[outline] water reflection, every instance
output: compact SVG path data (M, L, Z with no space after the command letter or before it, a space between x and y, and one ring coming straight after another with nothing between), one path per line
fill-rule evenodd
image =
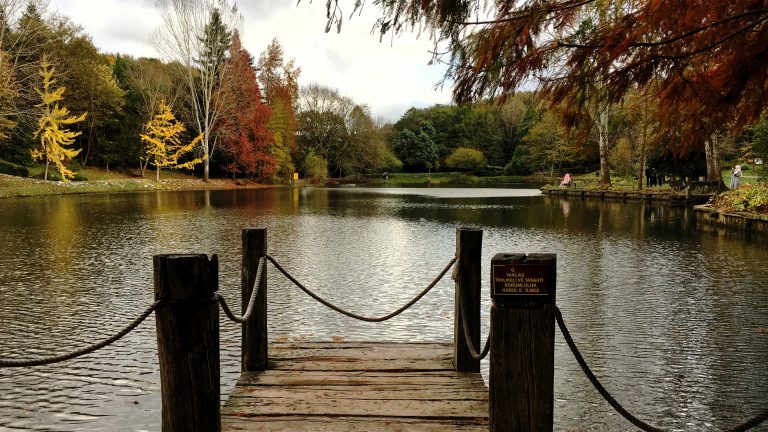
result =
M151 255L159 253L196 252L220 254L222 295L239 299L240 229L251 226L269 226L270 253L312 288L339 305L364 315L379 315L397 308L425 286L454 254L456 224L484 228L484 278L489 274L488 261L495 252L558 252L558 299L566 320L584 354L606 386L633 412L666 428L697 431L729 426L765 408L768 391L768 289L765 245L747 240L696 233L690 210L647 203L600 202L541 196L534 190L484 189L306 189L101 195L0 200L0 316L0 351L3 356L34 357L74 349L110 334L136 316L152 299ZM0 430L159 430L160 406L153 319L112 347L68 363L26 370L0 370ZM437 286L418 306L386 324L363 324L340 316L310 300L270 270L270 338L275 339L452 340L453 288L448 279ZM630 429L589 385L559 337L556 350L556 430L616 431ZM223 322L222 346L223 395L232 387L239 367L239 327ZM488 333L488 293L483 294L483 335Z

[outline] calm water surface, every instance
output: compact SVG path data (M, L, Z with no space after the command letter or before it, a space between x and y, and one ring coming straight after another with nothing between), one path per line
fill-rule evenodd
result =
M646 204L598 202L543 197L531 189L393 189L364 188L286 190L158 193L0 199L0 357L32 358L69 351L107 337L137 316L152 300L152 255L162 253L218 253L222 294L237 304L239 297L240 230L245 227L268 226L270 253L307 285L338 304L362 314L380 315L399 307L424 287L454 255L456 225L469 225L484 228L483 336L488 333L488 261L497 252L553 252L558 254L558 302L579 347L607 388L635 414L660 426L679 431L704 431L732 426L768 406L768 248L762 243L695 232L690 210ZM116 344L85 357L56 365L26 369L0 369L0 431L33 430L68 431L156 431L160 425L159 379L153 316ZM350 340L451 341L453 326L453 286L448 278L411 310L384 324L367 324L344 318L313 302L270 268L269 338L284 340L329 340L337 336ZM559 431L614 431L633 430L593 390L558 334L555 365L555 429ZM239 369L239 326L222 321L222 395L231 391Z

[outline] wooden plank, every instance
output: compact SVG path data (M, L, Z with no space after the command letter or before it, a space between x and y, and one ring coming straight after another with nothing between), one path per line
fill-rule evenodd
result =
M237 386L230 395L230 399L237 398L262 397L267 399L296 397L304 399L332 398L339 399L364 399L384 400L389 399L393 400L406 399L416 400L423 399L430 400L434 399L441 400L471 400L488 401L488 390L467 390L464 386L454 385L448 385L438 388L431 388L426 393L422 387L418 386L319 386L297 387L277 387Z
M448 382L453 382L464 385L468 388L479 385L484 385L478 373L457 373L453 376L450 372L438 371L404 372L388 373L384 371L364 372L350 371L346 372L332 371L298 371L268 370L261 373L243 373L237 385L276 386L339 385L361 386L366 385L415 385L428 386L443 385Z
M257 421L251 418L224 416L222 420L222 427L228 431L289 431L306 432L313 431L356 432L360 431L373 432L441 432L450 431L473 432L487 432L488 428L487 421L477 420L465 420L435 419L427 421L417 419L397 418L373 418L339 417L330 418L316 417L295 417L269 416L259 417Z
M332 357L309 357L305 359L293 360L286 360L274 363L272 370L279 370L352 371L438 371L445 370L453 366L452 359L448 356L431 360L427 359L389 359L385 361L377 359L358 359L350 357Z
M378 416L420 418L434 418L438 417L459 418L474 418L481 417L487 414L487 401L467 400L388 400L358 399L353 402L349 399L324 398L304 399L298 396L291 398L235 398L227 403L227 414L238 416L281 415L305 415L310 414L318 416Z
M488 430L488 391L479 373L454 371L452 345L431 343L394 344L361 342L311 343L270 344L270 369L257 372L244 372L222 410L222 426L225 431L310 431L321 430L346 431L428 431L432 432Z
M441 358L445 356L452 356L452 345L437 343L410 343L396 344L362 343L357 342L349 343L344 342L340 343L326 343L274 344L270 345L271 356L282 361L290 359L321 357L329 356L350 357L361 359L426 359Z

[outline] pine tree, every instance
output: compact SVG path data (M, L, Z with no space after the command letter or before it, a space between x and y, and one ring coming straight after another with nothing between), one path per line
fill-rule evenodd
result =
M36 105L42 112L38 122L38 128L35 132L35 137L40 139L40 148L32 150L33 160L45 159L46 165L44 179L47 180L49 164L53 161L64 181L74 177L74 172L64 167L64 162L75 157L81 150L67 148L74 143L74 138L80 135L80 132L72 132L65 126L83 121L88 113L84 113L79 116L70 116L69 110L65 107L60 107L58 102L62 100L66 87L59 87L54 90L52 88L56 81L53 77L55 68L48 63L46 56L43 56L39 73L43 81L43 86L42 90L35 88L36 92L40 95L42 102Z
M180 164L179 159L184 155L192 150L202 138L201 133L188 144L182 144L179 136L187 129L182 122L176 120L169 105L164 100L159 103L158 111L152 120L145 124L145 133L140 135L142 140L146 145L146 156L150 163L156 167L156 180L159 181L161 167L167 167L177 169L190 168L199 163L203 163L203 158L196 158Z

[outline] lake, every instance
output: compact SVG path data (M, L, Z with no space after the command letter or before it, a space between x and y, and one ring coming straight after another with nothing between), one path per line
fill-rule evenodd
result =
M691 209L648 203L605 202L541 196L538 190L522 188L370 188L348 187L34 197L0 201L0 357L35 358L74 350L110 336L139 315L153 300L152 255L164 253L219 254L221 294L233 305L240 301L240 233L244 227L267 226L270 254L307 286L339 305L362 315L382 315L400 307L426 286L454 255L456 225L483 228L482 340L488 335L490 258L498 252L541 252L558 254L558 304L581 352L611 393L634 414L660 427L696 432L733 426L768 407L768 245L734 236L697 233ZM157 431L160 427L160 399L154 318L150 319L115 344L90 355L55 365L24 369L0 369L0 430ZM453 341L453 284L448 276L411 310L386 323L370 324L345 318L311 300L269 266L269 336L271 340L330 340ZM592 388L557 331L555 361L555 429L559 431L613 431L633 429ZM222 317L222 395L226 398L239 373L240 327ZM768 424L753 430L768 431Z

